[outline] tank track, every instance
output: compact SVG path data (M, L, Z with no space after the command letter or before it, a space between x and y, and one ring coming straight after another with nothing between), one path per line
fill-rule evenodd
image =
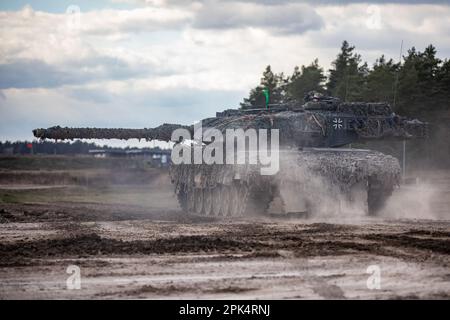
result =
M190 214L202 216L221 217L238 217L254 215L265 212L272 200L271 194L269 193L251 191L248 184L234 183L230 185L217 184L214 188L193 188L186 191L178 191L177 196L181 209Z

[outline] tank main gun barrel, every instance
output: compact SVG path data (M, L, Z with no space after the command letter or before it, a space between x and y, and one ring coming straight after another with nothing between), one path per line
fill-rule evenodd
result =
M186 129L192 133L193 129L193 126L187 126L175 124L164 124L154 128L133 129L121 128L73 128L56 126L45 129L37 129L33 130L33 133L36 138L43 139L68 140L77 139L120 139L124 140L131 139L144 139L148 141L153 140L170 141L171 139L172 132L177 129Z

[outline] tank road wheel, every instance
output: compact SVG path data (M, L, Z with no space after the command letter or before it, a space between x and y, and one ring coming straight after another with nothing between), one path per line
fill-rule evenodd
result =
M305 208L308 216L313 216L321 212L322 211L320 208L321 205L325 206L325 204L320 204L316 202L321 201L317 199L313 199L309 197L305 199Z
M246 208L246 200L248 197L248 190L243 184L235 184L230 186L223 185L219 185L212 189L205 189L203 197L204 199L204 212L212 216L242 216Z
M195 191L196 190L192 189L187 192L187 211L190 213L195 213Z
M177 197L179 205L183 212L188 212L188 200L187 193L183 190L185 189L180 189L177 194Z
M248 190L248 196L247 194L245 213L249 215L260 215L266 213L272 200L273 200L274 196L272 188L268 188L268 189L264 191L258 190Z
M203 190L203 209L204 215L213 215L212 209L213 205L213 189L208 188Z
M196 188L195 191L195 202L194 206L195 210L194 212L199 215L202 215L203 213L203 189L201 188Z
M243 204L243 196L241 192L241 185L239 184L235 184L229 187L230 197L230 203L229 214L232 216L242 216L243 207L242 202Z
M247 212L249 198L249 194L250 194L248 186L245 184L240 184L239 187L239 197L240 201L239 206L240 204L239 211L241 216L245 215Z
M221 189L221 206L220 215L223 216L229 216L230 214L231 200L231 196L230 187L228 186L222 186Z
M217 186L211 190L212 200L211 216L219 216L221 211L222 199L221 190L220 186Z

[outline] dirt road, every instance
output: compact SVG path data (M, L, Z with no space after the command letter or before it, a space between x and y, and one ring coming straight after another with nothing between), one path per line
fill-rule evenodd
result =
M92 299L115 298L251 298L266 299L355 298L383 299L400 298L450 298L450 220L430 220L373 218L347 219L343 217L330 219L243 219L235 221L217 221L206 218L190 218L181 213L166 181L163 179L148 189L129 188L127 194L124 188L107 193L70 189L71 199L62 188L17 189L3 190L3 199L14 199L0 204L0 299L19 298L83 298ZM80 269L81 289L71 289L76 282L70 282L72 264Z

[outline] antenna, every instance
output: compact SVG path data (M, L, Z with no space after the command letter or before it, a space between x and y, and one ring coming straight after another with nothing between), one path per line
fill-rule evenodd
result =
M400 67L397 71L397 73L394 88L393 106L394 110L395 109L396 101L397 90L399 79L399 75ZM400 66L401 64L402 55L403 45L403 41L402 39L400 49L399 60Z

